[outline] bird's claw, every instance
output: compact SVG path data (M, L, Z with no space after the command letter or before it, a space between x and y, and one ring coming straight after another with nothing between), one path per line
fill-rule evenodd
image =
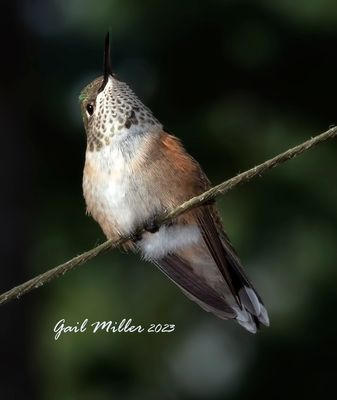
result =
M159 231L160 226L157 221L157 216L153 216L144 223L144 229L149 232L151 233L155 233Z
M157 221L157 216L154 216L150 218L143 224L143 229L148 232L153 233L155 233L159 231L160 226ZM143 233L141 230L137 230L130 235L130 240L131 240L136 243L137 242L141 240L142 240Z
M142 232L138 231L135 232L130 235L130 240L135 243L141 240L142 240Z

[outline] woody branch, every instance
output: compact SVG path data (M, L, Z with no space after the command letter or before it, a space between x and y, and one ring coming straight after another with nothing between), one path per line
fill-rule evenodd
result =
M337 127L333 127L327 131L308 140L248 170L230 179L225 181L203 193L190 199L171 211L158 217L157 221L159 225L163 224L177 217L185 212L216 198L217 196L225 194L237 186L247 182L273 168L297 156L319 144L324 142L337 136ZM14 299L19 298L25 294L50 282L101 254L119 246L125 242L133 238L130 236L124 236L115 241L109 240L45 272L15 287L0 295L0 305L7 303ZM138 234L144 232L144 227L140 227L134 232Z

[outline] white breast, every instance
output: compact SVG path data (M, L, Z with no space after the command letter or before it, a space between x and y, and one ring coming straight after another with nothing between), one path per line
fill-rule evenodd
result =
M118 234L131 234L135 228L153 215L159 207L159 199L153 198L146 187L140 182L139 178L130 167L130 162L125 157L117 146L105 146L100 152L87 152L85 170L83 180L83 189L88 211L100 225L107 237L114 237Z

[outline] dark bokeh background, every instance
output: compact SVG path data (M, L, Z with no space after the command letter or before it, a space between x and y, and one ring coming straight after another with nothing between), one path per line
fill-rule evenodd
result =
M82 87L101 73L103 38L108 27L111 31L113 66L120 78L127 81L169 130L181 138L187 148L201 163L213 182L217 183L325 130L336 122L337 4L334 0L181 1L154 1L24 0L1 2L1 89L0 94L1 132L1 291L6 289L105 240L99 228L85 213L81 184L85 147L85 137L80 118L78 95ZM0 385L1 399L91 400L126 399L210 399L316 398L335 391L337 347L336 293L337 219L337 143L329 142L233 192L218 201L226 228L270 311L271 327L254 337L233 323L219 320L198 308L151 265L118 251L97 258L81 268L19 300L1 308L0 353L1 364ZM131 319L144 326L154 322L175 323L176 331L172 334L68 334L55 341L53 327L63 317L70 325L89 317L89 321Z

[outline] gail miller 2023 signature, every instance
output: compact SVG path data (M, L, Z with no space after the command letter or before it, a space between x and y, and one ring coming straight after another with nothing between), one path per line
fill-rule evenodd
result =
M94 334L98 332L115 333L172 333L175 329L175 325L166 323L162 324L158 323L159 324L151 323L148 327L144 327L141 325L133 325L131 317L130 319L123 318L120 322L106 321L96 321L90 324L87 318L82 321L83 322L78 322L74 325L67 325L65 319L61 319L55 324L54 331L55 335L53 339L58 340L62 334L69 333L83 333L89 331Z

